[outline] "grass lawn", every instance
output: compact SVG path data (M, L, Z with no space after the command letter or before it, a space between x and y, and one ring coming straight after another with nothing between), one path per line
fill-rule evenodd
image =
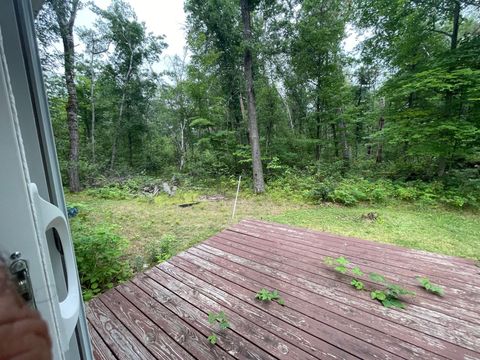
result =
M395 244L402 246L446 254L474 258L480 258L480 214L466 211L448 210L440 208L416 206L412 204L378 205L351 207L345 207L334 205L310 205L292 201L274 199L266 194L262 196L242 196L239 200L235 222L248 218L263 219L333 233ZM200 200L201 193L193 192L181 192L173 197L161 195L154 199L136 198L116 200L98 198L87 193L67 194L67 203L77 205L80 211L79 216L71 221L81 221L90 226L105 224L113 224L117 233L130 241L129 256L148 256L145 252L148 244L167 234L173 235L180 241L176 251L180 251L205 239L232 224L231 215L233 204L233 196L229 196L224 200L216 201ZM378 219L374 221L364 220L361 215L373 211L378 213ZM181 208L178 204L200 201L197 205ZM75 237L75 225L73 231Z

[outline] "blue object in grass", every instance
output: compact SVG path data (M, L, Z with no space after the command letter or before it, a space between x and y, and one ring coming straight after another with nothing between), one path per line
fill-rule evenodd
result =
M67 210L68 218L72 218L76 216L78 213L78 208L74 207L71 207L67 206Z

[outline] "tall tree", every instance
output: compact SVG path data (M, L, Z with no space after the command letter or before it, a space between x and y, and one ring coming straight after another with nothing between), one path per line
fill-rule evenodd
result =
M146 31L145 24L138 21L135 13L129 4L122 0L114 0L107 10L96 9L97 13L105 19L109 30L110 39L114 47L114 52L111 56L108 69L115 82L120 95L118 103L118 114L112 125L112 141L110 163L110 170L114 170L117 157L119 139L121 135L121 130L129 128L124 126L127 105L132 109L134 105L133 98L136 94L140 95L138 87L144 76L142 72L143 66L158 60L159 55L166 46L162 36L156 36ZM128 144L131 150L133 135L131 131L135 128L131 126L127 132Z
M97 29L81 29L79 32L81 38L85 44L86 48L86 52L89 56L89 69L88 69L90 77L90 108L91 112L90 127L90 135L91 159L94 166L96 162L95 126L96 124L96 99L95 92L96 70L96 57L108 51L109 45L109 41L106 35L105 29L102 28L101 24L97 24Z
M75 192L80 191L79 165L79 144L78 121L77 117L78 109L77 95L75 81L75 51L74 34L73 30L76 16L80 5L80 0L49 0L49 3L54 11L59 33L61 37L63 45L63 54L64 64L65 82L68 94L68 99L66 107L69 132L70 148L68 170L68 181L70 191Z
M243 26L244 48L244 70L246 87L247 101L247 107L249 126L249 135L252 157L253 179L254 193L263 193L265 189L259 137L256 109L253 74L252 36L251 21L251 14L255 7L255 1L251 0L240 0Z

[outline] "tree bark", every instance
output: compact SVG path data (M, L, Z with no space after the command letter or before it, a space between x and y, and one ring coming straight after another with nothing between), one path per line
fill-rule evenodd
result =
M124 108L126 96L127 87L132 73L133 59L134 54L133 52L134 50L130 44L130 51L131 51L129 59L129 65L127 73L123 83L121 103L119 109L119 116L116 124L114 124L114 133L113 137L111 157L110 166L110 170L113 171L115 163L116 158L117 144L119 134L119 130L123 117Z
M317 143L315 147L315 157L316 161L320 161L321 151L320 141L321 133L321 117L320 112L321 108L320 101L320 96L317 92L316 103L316 115L315 113L316 119L316 137Z
M460 18L461 8L460 1L456 0L454 3L453 18L453 25L451 37L451 50L453 50L457 48L458 42L458 38L460 23Z
M376 156L376 163L381 163L383 160L383 142L380 140L378 143L377 151ZM378 127L379 131L382 131L383 130L385 121L383 116L381 116L378 123Z
M330 125L331 127L333 139L334 147L334 152L335 158L338 158L339 154L338 149L338 140L336 128L336 124L335 123L331 123Z
M65 80L68 96L66 108L69 133L69 144L70 142L68 172L69 189L72 193L80 191L79 167L79 145L78 122L77 116L78 108L78 104L75 80L75 46L74 41L73 28L78 7L79 0L63 1L55 1L51 0L51 4L56 16L62 40L63 46Z
M452 51L456 49L458 45L458 38L460 23L461 5L459 0L454 0L454 4L452 20L453 25L452 29L451 38L450 48ZM451 114L453 109L453 100L454 94L451 90L447 90L445 98L445 103L446 115L448 118ZM445 173L447 166L447 159L445 154L440 154L439 158L438 163L437 173L438 177L443 177Z
M339 131L340 129L340 133L342 148L342 153L343 161L344 161L346 165L350 164L351 156L350 150L348 142L347 131L345 121L342 119L340 119L338 125Z
M252 35L251 28L251 5L249 0L240 0L243 25L243 37L245 42L244 57L244 68L246 87L247 103L247 107L249 122L249 135L252 154L253 182L255 193L263 193L265 188L259 138L257 120L255 98L253 76L253 58L251 48Z
M91 113L91 136L90 138L91 142L92 160L93 165L96 163L95 140L95 104L94 83L95 79L93 66L94 58L94 40L92 34L92 46L90 62L90 70L91 78L90 91Z

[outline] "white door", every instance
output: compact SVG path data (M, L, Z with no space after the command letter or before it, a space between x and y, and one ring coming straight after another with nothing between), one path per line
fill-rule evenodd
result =
M55 359L88 359L92 358L71 238L65 214L64 201L48 115L33 31L33 18L29 0L3 0L0 4L0 234L0 254L9 260L9 268L22 296L39 311L48 324Z

